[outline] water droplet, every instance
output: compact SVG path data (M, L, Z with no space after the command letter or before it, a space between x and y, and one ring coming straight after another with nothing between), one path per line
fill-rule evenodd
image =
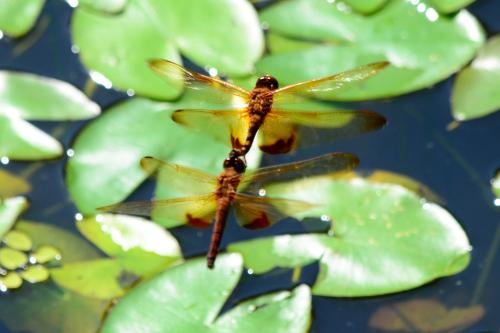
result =
M252 304L253 305L249 305L247 309L249 313L250 312L254 312L257 308L256 306Z
M331 222L331 220L330 216L329 216L325 214L324 214L322 215L321 215L320 219L322 220L320 221L327 222Z
M81 213L77 213L75 214L75 218L78 222L79 221L83 220L83 215Z
M429 21L434 22L439 18L439 15L437 11L433 8L428 8L425 13L426 16Z
M92 80L96 83L103 86L104 88L108 89L112 88L112 82L106 77L102 74L96 71L91 71L93 70L89 71L89 74Z
M2 39L4 35L2 30L0 30L0 39Z
M75 54L78 54L80 52L80 48L76 45L72 45L71 48L71 52Z
M455 286L461 286L463 284L462 281L463 280L457 280L455 284L457 285Z
M218 70L215 68L212 67L208 69L208 72L211 77L214 77L218 75Z
M127 89L127 90L126 92L129 97L131 97L135 95L135 90L131 89Z
M105 220L104 216L102 214L98 214L95 216L95 220L98 222L104 222Z
M75 152L74 151L73 149L69 149L66 151L66 155L69 157L73 157Z
M330 229L327 233L327 235L331 237L335 236L335 233L333 229Z
M4 164L5 165L9 164L10 160L7 156L2 156L0 159L0 163Z
M419 3L417 6L417 11L423 13L426 9L426 5L423 3Z
M260 197L261 196L262 197L266 195L266 190L264 189L259 189L258 193Z
M500 206L500 198L496 198L494 201L494 205L496 206Z
M253 269L247 269L247 274L251 275L255 274L254 273Z

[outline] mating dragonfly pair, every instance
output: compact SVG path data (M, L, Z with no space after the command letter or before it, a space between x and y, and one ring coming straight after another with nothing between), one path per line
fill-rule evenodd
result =
M172 62L164 60L152 60L149 66L171 84L183 84L188 89L208 92L211 101L225 108L176 110L171 117L175 122L198 131L209 129L208 133L228 144L231 150L223 165L224 170L218 177L198 170L162 161L152 157L146 157L141 160L141 166L149 175L160 170L171 187L175 183L192 189L192 196L172 199L120 203L98 209L105 212L161 217L183 222L196 227L206 227L215 221L206 266L213 267L230 207L233 206L238 223L245 228L258 229L267 227L286 217L315 208L314 204L296 200L260 196L266 184L307 176L311 176L352 169L360 162L355 155L347 153L332 153L305 161L269 167L246 173L246 163L244 158L259 132L259 148L264 152L273 154L286 153L298 147L305 147L311 144L352 136L382 127L386 120L377 113L366 111L306 111L286 108L291 105L300 105L308 97L317 97L324 93L329 93L352 82L362 80L378 73L387 66L388 62L379 62L327 77L286 86L279 89L277 80L268 74L258 79L254 89L250 92L222 80L191 72Z

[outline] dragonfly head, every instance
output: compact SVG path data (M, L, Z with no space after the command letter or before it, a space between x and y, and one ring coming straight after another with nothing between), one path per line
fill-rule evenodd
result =
M223 166L225 169L229 168L233 168L236 172L240 173L244 173L246 169L246 164L244 160L233 151L229 154L229 157L224 160Z
M278 82L274 77L269 75L265 75L265 76L260 77L256 82L255 88L266 88L270 90L276 90L279 86Z

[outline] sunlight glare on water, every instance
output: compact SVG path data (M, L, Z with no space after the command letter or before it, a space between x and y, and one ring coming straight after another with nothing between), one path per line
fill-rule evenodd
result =
M102 74L96 71L91 71L93 70L89 71L89 74L92 80L96 83L103 86L107 89L111 89L112 87L112 82L106 77Z

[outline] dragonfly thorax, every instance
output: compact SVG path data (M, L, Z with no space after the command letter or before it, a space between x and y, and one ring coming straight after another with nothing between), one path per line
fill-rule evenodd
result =
M257 79L256 83L255 88L266 88L269 90L274 90L278 89L279 85L277 79L276 80L273 76L267 75L266 75Z

